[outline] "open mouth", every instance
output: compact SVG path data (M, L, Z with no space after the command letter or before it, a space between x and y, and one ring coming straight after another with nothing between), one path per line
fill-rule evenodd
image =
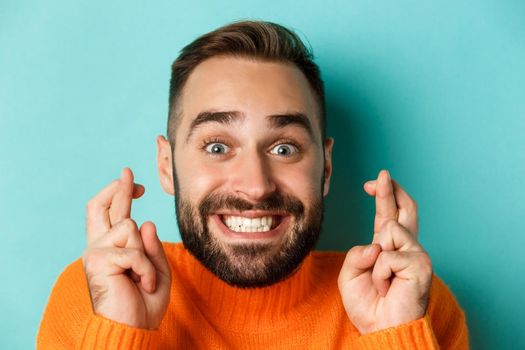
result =
M222 223L232 231L237 232L267 232L272 230L279 226L283 219L283 216L279 215L271 215L255 217L249 218L251 217L240 216L221 214L219 216Z

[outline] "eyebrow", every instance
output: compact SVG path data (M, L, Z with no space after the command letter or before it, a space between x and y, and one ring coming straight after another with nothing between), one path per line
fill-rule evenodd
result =
M199 113L197 117L192 121L188 135L185 142L188 142L195 129L204 124L213 122L218 123L225 125L229 125L236 121L244 118L243 114L237 111L204 111Z
M225 125L229 125L245 118L245 116L242 112L236 111L204 111L199 113L195 119L191 123L188 135L186 138L186 142L188 142L191 136L198 127L207 123L217 123ZM304 114L299 112L291 112L289 113L276 114L267 116L266 118L272 128L283 128L289 125L295 125L305 130L313 140L314 138L312 127L308 117Z
M267 120L269 121L271 126L275 128L283 128L289 125L294 125L299 127L305 130L313 140L314 138L312 127L308 117L304 114L299 112L295 112L291 113L279 114L267 116Z

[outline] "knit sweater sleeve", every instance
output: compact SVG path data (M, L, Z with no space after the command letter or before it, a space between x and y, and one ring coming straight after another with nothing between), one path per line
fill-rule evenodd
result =
M358 337L357 342L359 349L404 349L402 350L423 349L464 350L469 348L468 332L465 315L451 292L441 279L434 274L429 299L429 304L426 315L420 319L398 326L371 333Z
M57 280L50 295L38 332L36 343L38 350L57 349L100 349L104 348L115 349L132 349L137 350L154 349L158 348L159 331L142 329L121 324L103 317L94 313L92 308L87 284L83 268L82 261L78 259L67 267L61 274Z

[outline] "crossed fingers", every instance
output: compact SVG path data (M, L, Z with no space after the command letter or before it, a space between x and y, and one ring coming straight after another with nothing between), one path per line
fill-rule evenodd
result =
M380 232L385 224L390 220L394 220L404 227L417 239L418 231L418 215L417 204L399 184L389 176L388 171L382 170L379 174L377 180L368 181L364 185L364 189L370 196L375 196L376 206L376 213L374 221L374 233Z
M371 247L371 254L378 254L372 273L372 279L379 293L385 295L390 286L390 279L394 273L401 278L414 274L414 271L407 271L407 269L424 266L428 256L426 252L417 240L418 226L417 204L396 181L392 180L387 170L379 173L377 180L367 182L364 186L366 192L370 195L374 195L376 200L376 213L374 221L374 235ZM421 261L423 264L414 264L414 261Z
M113 181L88 202L86 210L86 228L88 244L100 238L114 226L125 219L130 219L132 200L141 197L145 191L143 185L133 183L133 174L129 168L124 168L121 178Z

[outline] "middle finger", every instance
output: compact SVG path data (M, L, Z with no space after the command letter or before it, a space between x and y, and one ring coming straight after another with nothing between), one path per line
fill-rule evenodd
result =
M381 170L376 183L376 214L374 222L374 232L380 232L382 229L384 224L389 220L398 220L399 213L394 194L393 187L390 175L387 170Z
M119 187L112 200L111 205L109 209L109 214L111 226L112 226L126 218L130 218L131 211L131 207L133 191L133 175L132 170L126 167L122 171Z

